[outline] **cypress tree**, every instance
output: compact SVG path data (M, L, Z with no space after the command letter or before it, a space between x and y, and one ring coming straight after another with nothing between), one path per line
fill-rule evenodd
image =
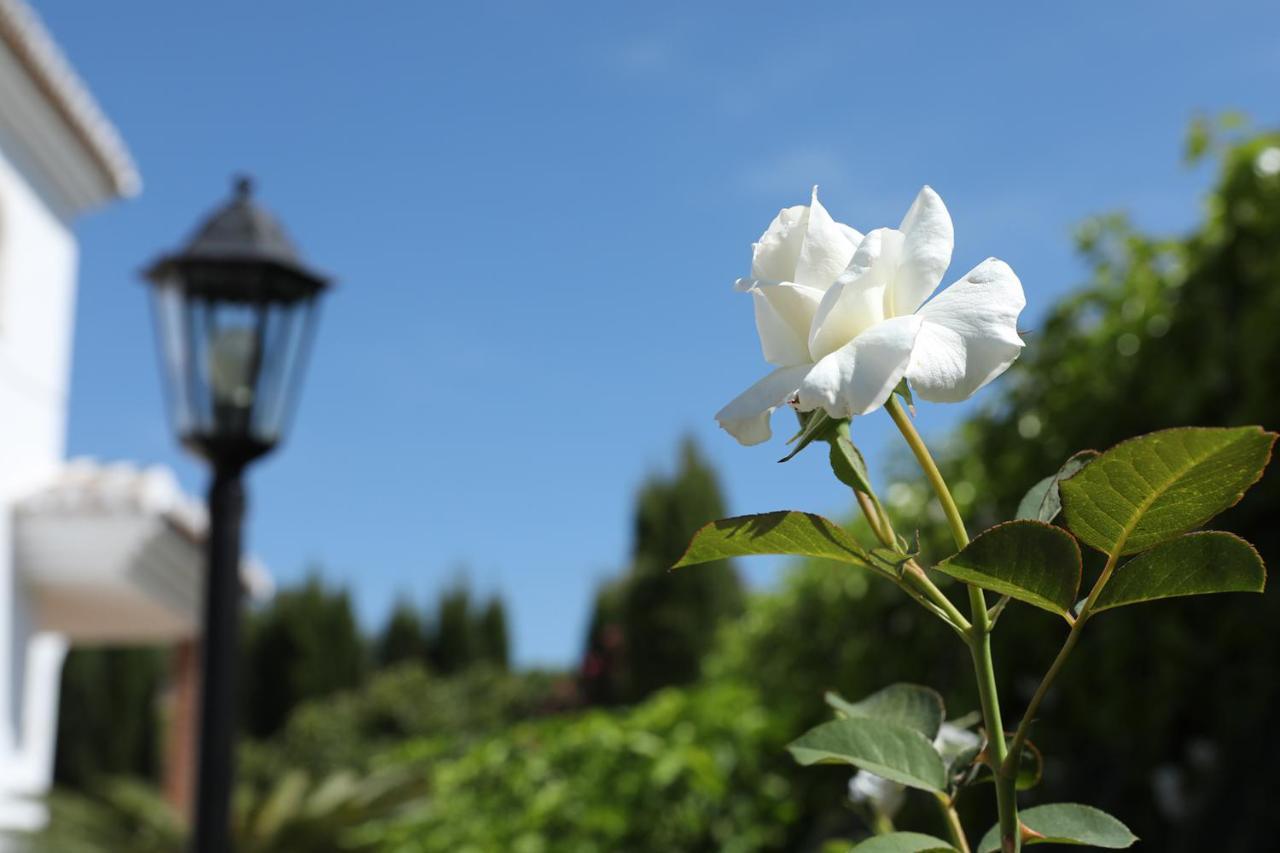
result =
M636 501L631 568L621 588L618 618L621 642L618 690L624 701L636 700L665 685L690 683L699 676L703 655L710 649L720 620L740 614L743 602L741 582L731 561L722 561L672 573L668 569L679 559L693 534L704 524L727 514L717 477L691 437L681 443L677 467L673 475L652 477L639 491Z
M427 654L427 640L422 620L416 608L409 601L399 600L393 609L376 643L375 659L378 667L386 667L406 661L426 662Z
M502 600L495 595L489 601L484 610L478 615L477 633L480 639L480 657L485 661L504 670L509 666L509 640L505 609Z

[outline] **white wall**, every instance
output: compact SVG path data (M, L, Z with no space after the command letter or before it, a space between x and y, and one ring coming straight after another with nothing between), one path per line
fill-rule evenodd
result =
M38 195L11 158L0 149L0 824L19 804L5 795L38 793L48 785L57 692L62 656L58 638L39 638L29 596L14 568L11 530L13 501L54 476L63 457L72 336L77 248L67 223ZM47 716L48 725L23 711Z

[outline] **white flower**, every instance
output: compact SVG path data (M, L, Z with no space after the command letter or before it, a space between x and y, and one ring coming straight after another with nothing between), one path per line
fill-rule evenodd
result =
M866 771L858 771L848 781L848 794L850 801L856 804L869 804L878 812L891 817L898 812L905 800L907 787Z
M928 186L922 189L897 229L881 228L864 235L832 219L819 202L815 187L811 205L783 209L753 247L751 278L738 280L736 287L752 294L764 358L777 368L717 413L717 421L744 445L758 444L771 437L770 416L783 403L793 403L801 412L821 408L837 419L866 414L882 406L904 376L920 399L951 403L966 399L1008 368L1023 347L1015 322L1026 303L1020 281L1006 263L991 257L929 301L950 262L953 245L952 221L940 197Z
M949 764L965 752L980 745L982 739L976 732L949 722L943 722L933 742L944 761Z

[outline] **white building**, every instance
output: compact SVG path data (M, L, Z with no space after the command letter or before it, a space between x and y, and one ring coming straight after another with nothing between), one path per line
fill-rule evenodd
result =
M168 470L64 460L77 262L74 222L81 214L138 192L141 183L125 146L30 8L19 0L0 0L0 829L39 826L46 817L39 798L51 785L61 666L69 644L189 643L197 630L204 521L201 506L182 494ZM184 705L190 705L193 668L188 668Z

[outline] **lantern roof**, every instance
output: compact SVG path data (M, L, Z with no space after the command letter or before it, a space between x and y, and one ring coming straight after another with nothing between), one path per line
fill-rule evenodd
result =
M234 178L232 198L212 213L199 225L186 245L179 252L162 257L145 272L148 279L157 280L174 268L199 264L270 265L291 273L320 289L330 284L328 277L306 266L280 221L253 199L253 181L247 176L241 175Z

